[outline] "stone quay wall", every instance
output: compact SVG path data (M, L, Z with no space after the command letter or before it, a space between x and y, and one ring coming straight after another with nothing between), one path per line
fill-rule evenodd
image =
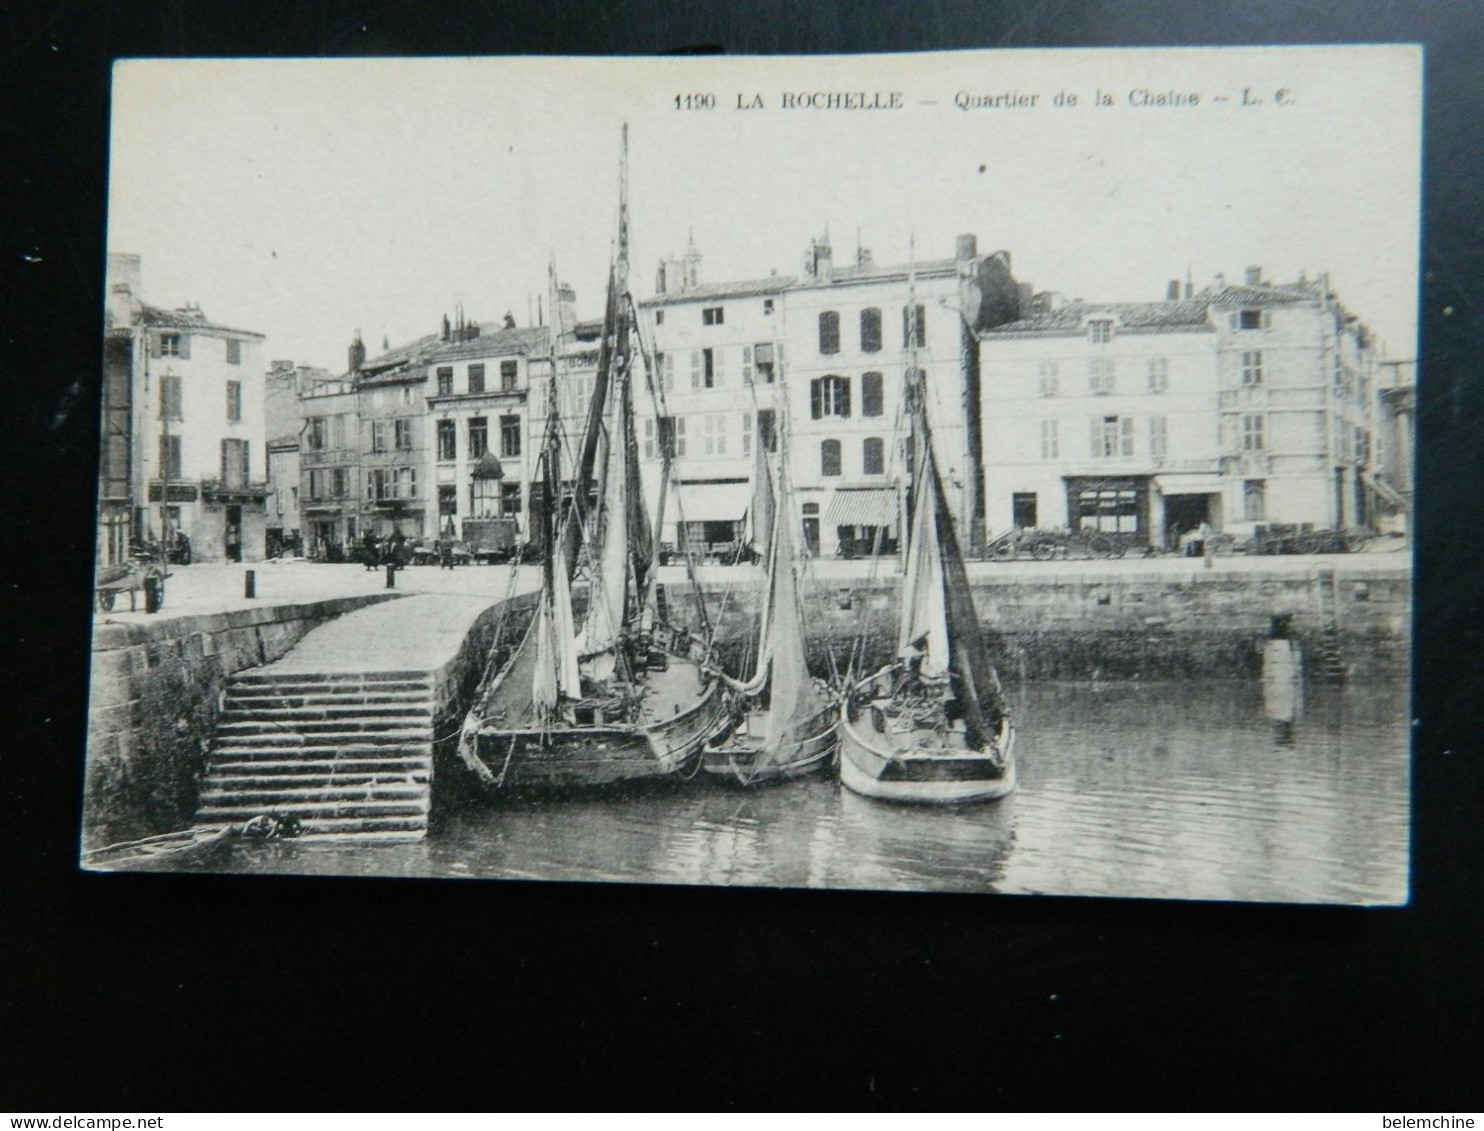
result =
M1284 616L1307 656L1317 657L1332 638L1347 679L1358 681L1404 677L1410 665L1411 578L1400 570L1347 567L1337 573L1191 571L1183 574L1091 569L1030 579L984 572L970 577L976 608L1004 677L1071 679L1257 678L1262 644L1275 617ZM887 564L875 578L815 578L806 586L805 601L810 662L817 675L828 673L828 651L842 669L853 647L861 651L860 666L867 671L888 661L896 648L898 579ZM701 586L719 640L732 645L755 631L759 589L743 579L734 585L708 576ZM690 585L671 584L665 588L670 617L676 624L700 625Z
M139 623L98 621L93 628L84 806L84 837L88 847L187 827L195 814L199 783L206 764L226 685L233 673L281 658L311 629L349 611L396 597L394 593L380 593Z

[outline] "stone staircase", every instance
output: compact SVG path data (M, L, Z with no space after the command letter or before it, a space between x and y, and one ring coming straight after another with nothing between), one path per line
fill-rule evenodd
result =
M245 672L229 683L200 796L197 825L238 825L259 814L297 817L301 824L300 839L418 840L426 835L432 782L434 677L424 670L317 674Z

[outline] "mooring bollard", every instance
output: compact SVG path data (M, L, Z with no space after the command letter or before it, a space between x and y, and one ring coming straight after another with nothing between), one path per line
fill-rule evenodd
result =
M385 588L390 589L395 588L395 569L396 567L394 562L388 562L386 565L386 577Z
M254 599L256 595L255 588L255 571L250 569L245 571L244 584L244 596L248 599Z

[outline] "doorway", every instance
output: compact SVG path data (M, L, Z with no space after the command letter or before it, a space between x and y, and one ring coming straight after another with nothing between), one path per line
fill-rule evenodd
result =
M225 507L225 529L224 536L226 561L235 562L241 562L242 558L241 532L242 522L242 509L240 505Z
M1037 496L1035 492L1023 493L1018 492L1012 494L1012 525L1018 528L1029 529L1034 529L1038 527Z
M1165 526L1170 535L1169 544L1178 547L1180 536L1210 521L1209 495L1204 494L1167 495L1164 500L1165 510Z

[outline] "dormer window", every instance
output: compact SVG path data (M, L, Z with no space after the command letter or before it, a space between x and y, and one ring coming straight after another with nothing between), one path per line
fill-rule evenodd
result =
M1240 330L1258 330L1268 328L1270 324L1270 316L1268 312L1257 309L1239 311L1233 318L1234 328Z
M1114 331L1114 323L1112 319L1094 319L1087 322L1089 341L1093 344L1107 344L1113 339Z

